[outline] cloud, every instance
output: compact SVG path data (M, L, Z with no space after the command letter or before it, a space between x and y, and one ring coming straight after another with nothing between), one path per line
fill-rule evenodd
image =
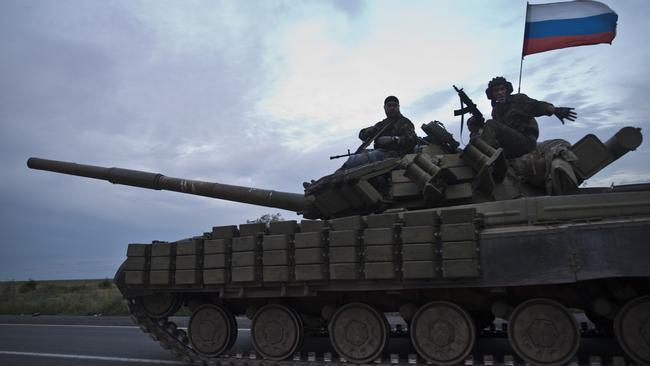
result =
M358 130L383 118L382 101L389 94L399 95L403 112L416 126L437 118L451 131L458 131L460 119L451 115L459 102L450 85L462 86L487 116L491 108L483 93L489 79L500 74L517 83L525 4L508 1L412 2L397 5L389 1L287 1L150 3L135 1L91 2L65 0L54 2L0 2L0 39L4 47L0 57L0 158L4 179L0 181L0 228L7 243L0 265L0 279L36 277L51 278L107 277L121 263L127 243L178 239L209 231L212 226L239 223L277 210L167 192L159 192L28 170L24 160L32 156L158 172L171 176L301 193L301 182L324 176L344 163L327 157L358 147ZM648 48L639 46L649 35L644 17L648 3L613 1L611 5L619 14L619 33L612 46L602 45L554 51L525 58L522 90L532 97L578 109L579 121L562 126L554 117L539 118L542 139L562 137L573 142L590 132L605 140L624 125L637 125L648 131L648 87L645 63L650 56ZM587 183L645 180L647 149L643 145L598 174ZM295 214L281 211L286 219L300 219Z

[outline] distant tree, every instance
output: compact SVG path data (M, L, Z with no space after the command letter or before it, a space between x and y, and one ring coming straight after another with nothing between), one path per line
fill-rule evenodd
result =
M21 284L21 285L19 288L19 292L22 293L26 293L35 290L37 286L37 282L35 280L31 279L29 279L29 280Z
M112 282L107 278L104 279L98 283L98 287L101 289L107 289L112 287Z
M254 223L263 223L267 224L273 222L281 221L285 219L279 214L281 213L269 214L268 213L263 215L256 219L251 220L247 220L245 221L249 224Z

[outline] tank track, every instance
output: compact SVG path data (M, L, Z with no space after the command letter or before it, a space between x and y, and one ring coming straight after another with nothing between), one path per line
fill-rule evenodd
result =
M128 308L133 322L137 325L164 349L170 351L175 357L188 365L199 366L348 366L352 364L343 358L337 357L330 352L320 353L305 351L295 353L291 359L282 361L273 361L260 358L254 350L245 352L239 351L233 353L231 351L217 357L211 358L200 355L191 348L187 332L179 327L167 318L153 319L146 315L141 304L135 298L128 301ZM468 366L494 366L501 365L506 366L529 365L519 361L511 354L494 355L486 353L481 360L474 360L471 355L461 364ZM430 362L423 360L415 354L402 355L391 353L389 357L381 357L370 363L375 365L396 366L431 366ZM570 366L601 366L608 365L617 366L636 365L632 363L627 363L623 356L614 356L610 358L603 358L599 356L579 355L583 359L588 359L588 363L579 363L576 357L566 364ZM505 332L492 332L493 334L502 333L494 337L503 337Z

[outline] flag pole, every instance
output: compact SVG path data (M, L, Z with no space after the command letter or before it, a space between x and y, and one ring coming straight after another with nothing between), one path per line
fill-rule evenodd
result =
M518 89L517 93L520 93L521 87L522 72L523 64L523 60L524 58L522 54L520 65L519 76Z
M524 55L526 36L526 24L527 16L529 5L528 1L526 4L526 9L524 25L524 33L522 45L522 51L520 65L519 76L518 87L518 91L516 92L520 93L521 89L521 84L522 74Z

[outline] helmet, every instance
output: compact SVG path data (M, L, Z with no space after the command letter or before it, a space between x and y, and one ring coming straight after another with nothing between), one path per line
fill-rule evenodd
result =
M486 95L489 100L492 100L491 89L496 86L499 85L505 85L507 90L507 94L511 94L513 92L513 88L512 84L503 77L501 76L497 76L499 77L495 77L488 83L488 87L485 91Z

